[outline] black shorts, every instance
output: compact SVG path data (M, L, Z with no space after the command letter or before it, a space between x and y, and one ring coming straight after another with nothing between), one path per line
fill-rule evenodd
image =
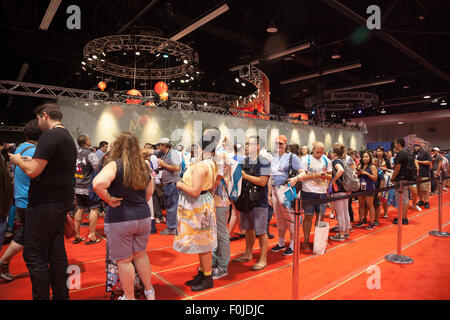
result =
M24 244L24 233L25 215L26 209L24 208L20 208L16 207L16 215L19 219L20 224L21 224L18 230L16 232L15 230L15 235L13 240L18 244L23 246Z
M77 208L78 209L90 209L88 210L99 208L100 206L100 201L94 201L90 200L89 195L84 195L76 194Z

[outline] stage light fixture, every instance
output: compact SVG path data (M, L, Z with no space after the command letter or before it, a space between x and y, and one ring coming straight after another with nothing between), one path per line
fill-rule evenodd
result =
M160 53L156 53L156 55L154 56L159 57L160 55Z
M235 82L239 83L239 81L240 83L239 78L235 78Z
M385 114L386 112L383 108L380 112L381 114Z
M206 101L204 104L204 106L207 106L208 105Z
M93 59L97 59L98 58L95 54L93 55L92 56Z
M170 57L169 56L168 54L163 54L162 57L166 59Z
M426 95L422 98L426 99L430 99L432 97L430 95Z
M241 85L245 87L246 86L245 82L242 82Z
M273 20L271 20L269 25L266 30L269 33L274 33L278 32L278 28L275 25Z
M87 60L92 61L92 58L90 57L87 58L89 59Z
M81 63L82 65L86 65L86 62L82 61Z
M183 62L184 64L188 64L190 62L186 59L184 59Z
M139 53L141 52L137 51L134 53L138 56L141 54Z
M358 110L358 114L361 114L362 112L362 110Z

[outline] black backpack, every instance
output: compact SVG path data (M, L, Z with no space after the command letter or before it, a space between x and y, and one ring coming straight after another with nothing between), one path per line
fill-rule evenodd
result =
M242 179L241 193L235 203L236 209L241 212L246 213L250 212L255 208L258 203L260 199L260 194L257 186L248 181L249 180ZM255 173L247 167L244 162L243 169L247 174L255 176Z
M415 161L417 161L416 160L413 154L409 153L408 154L408 158L407 165L406 176L405 178L409 181L416 181L417 179L417 169Z

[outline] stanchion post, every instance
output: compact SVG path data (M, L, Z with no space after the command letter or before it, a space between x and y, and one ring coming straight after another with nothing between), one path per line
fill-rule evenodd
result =
M294 200L295 205L295 210L294 215L295 215L294 238L294 246L293 266L292 289L292 300L298 300L299 271L300 245L300 220L302 212L302 202L301 197Z
M400 181L398 192L398 197L397 201L398 207L398 218L397 223L398 227L397 248L397 253L395 254L390 254L385 256L385 259L388 261L399 264L411 264L413 261L413 259L407 256L403 255L401 255L402 237L402 225L403 197L403 183L404 182Z
M439 193L438 196L438 231L434 230L429 232L430 235L441 237L450 237L450 233L444 232L442 230L442 211L443 181L442 176L439 176L439 180L438 189Z

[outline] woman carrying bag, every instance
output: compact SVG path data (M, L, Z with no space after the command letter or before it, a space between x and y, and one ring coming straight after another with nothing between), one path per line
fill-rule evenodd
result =
M218 141L215 141L214 136L202 136L200 161L188 167L183 176L182 181L177 182L177 187L179 191L178 207L177 211L178 227L177 234L174 240L173 249L181 253L194 254L198 254L200 265L197 275L190 281L185 282L186 285L191 286L191 291L202 291L213 287L212 270L212 251L217 245L215 201L211 192L217 177L217 167L213 159L215 151Z

